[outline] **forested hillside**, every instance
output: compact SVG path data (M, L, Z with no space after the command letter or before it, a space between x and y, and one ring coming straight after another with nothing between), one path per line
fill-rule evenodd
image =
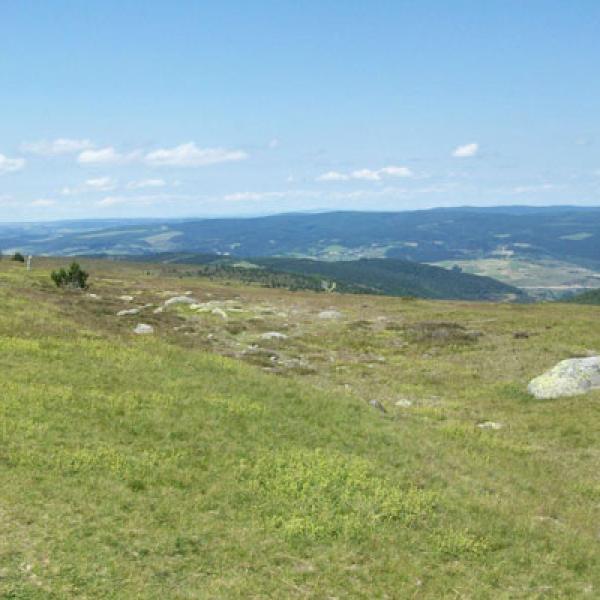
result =
M482 277L463 273L459 270L449 270L413 262L395 259L362 259L354 261L324 262L307 259L264 258L253 260L258 264L280 270L303 274L314 274L337 281L351 283L366 291L395 296L412 296L436 299L456 299L481 300L502 299L512 295L516 298L523 298L524 294L518 289L487 277Z
M570 303L583 304L600 305L600 289L595 289L577 295L566 300L565 301Z
M284 287L288 289L309 289L320 292L329 289L334 282L336 292L359 293L439 299L487 300L523 300L527 297L521 290L493 279L464 273L457 269L448 269L397 259L366 259L333 262L290 258L252 258L245 260L206 254L202 255L167 253L138 259L167 265L176 263L197 266L189 273L214 278L231 278L248 283L256 283L271 287Z

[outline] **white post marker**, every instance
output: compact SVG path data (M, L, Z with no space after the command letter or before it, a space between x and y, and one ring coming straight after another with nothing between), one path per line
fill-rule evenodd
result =
M27 258L27 271L31 271L32 265L32 257L30 254Z

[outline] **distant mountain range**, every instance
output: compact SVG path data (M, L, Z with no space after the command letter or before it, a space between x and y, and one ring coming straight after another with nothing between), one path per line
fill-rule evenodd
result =
M337 212L312 214L289 214L252 218L185 220L131 220L79 221L37 224L0 225L0 248L6 252L17 249L25 253L55 255L99 254L116 255L148 255L160 252L181 252L231 254L244 257L271 256L311 257L326 260L344 260L360 258L397 258L422 262L477 259L489 257L514 256L529 259L555 259L593 268L600 268L600 208L553 207L549 208L514 207L454 208L392 213Z
M320 277L334 279L344 290L439 298L485 299L511 297L524 299L517 286L536 298L553 299L600 286L600 207L517 207L449 208L404 212L342 212L286 214L249 218L170 220L144 219L69 221L48 223L0 224L0 249L5 253L17 252L36 255L86 255L151 259L165 253L198 262L200 255L208 255L215 269L215 256L252 260L254 265L278 274L276 278L264 273L259 277L306 287L318 286ZM258 277L257 271L242 273L237 267L220 263L218 269L233 269L238 278ZM416 263L429 263L446 269L433 271ZM504 289L490 283L496 279L503 282ZM488 276L485 284L474 275Z

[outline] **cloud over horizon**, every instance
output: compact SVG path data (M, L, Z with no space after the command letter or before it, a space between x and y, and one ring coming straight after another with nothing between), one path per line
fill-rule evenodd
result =
M26 163L25 159L21 158L10 158L0 153L0 175L19 171L23 169Z
M230 150L222 148L200 148L193 142L188 142L172 148L163 148L147 153L144 158L144 162L150 166L199 167L211 165L220 163L243 160L248 158L248 154L244 151L240 150Z
M349 173L344 173L336 171L329 171L322 174L315 179L320 182L344 181L355 180L380 181L386 177L400 177L404 178L413 176L412 172L408 167L402 166L388 166L377 170L367 169L367 168L355 170Z

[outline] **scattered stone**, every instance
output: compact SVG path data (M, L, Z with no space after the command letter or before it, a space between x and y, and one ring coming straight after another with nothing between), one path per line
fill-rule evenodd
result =
M130 295L123 295L118 298L122 301L126 302L130 302L134 300L134 297Z
M101 297L97 294L93 293L89 293L86 295L90 298L95 299L101 299Z
M413 402L411 400L405 399L401 399L397 401L396 400L395 406L404 408L408 408L412 406L413 406Z
M600 355L595 357L579 358L563 360L554 367L531 381L528 386L528 392L538 399L552 399L560 397L583 394L595 389L600 389Z
M374 408L384 413L387 412L385 408L378 400L374 399L369 401L369 405Z
M211 314L218 316L225 320L229 318L227 314L223 309L219 308L216 308L212 309Z
M153 312L153 314L159 314L163 312L164 312L164 307L161 306L161 307L156 308Z
M274 331L270 331L272 332L266 332L260 335L261 339L269 340L271 339L284 340L288 338L288 336L282 333Z
M342 318L342 313L336 310L331 309L333 310L326 310L322 311L317 315L321 319L338 319Z
M513 338L516 339L528 339L529 337L529 333L524 331L518 331L513 333Z
M148 324L139 324L135 327L134 332L135 334L144 335L153 334L154 332L154 327Z
M133 308L131 309L125 309L118 312L117 313L117 317L132 315L136 315L140 312L140 308Z
M480 423L476 426L482 429L487 429L498 430L503 428L504 426L502 423L490 421Z
M183 295L184 296L176 296L169 299L165 301L164 306L167 307L172 305L181 304L193 305L199 302L192 297Z

